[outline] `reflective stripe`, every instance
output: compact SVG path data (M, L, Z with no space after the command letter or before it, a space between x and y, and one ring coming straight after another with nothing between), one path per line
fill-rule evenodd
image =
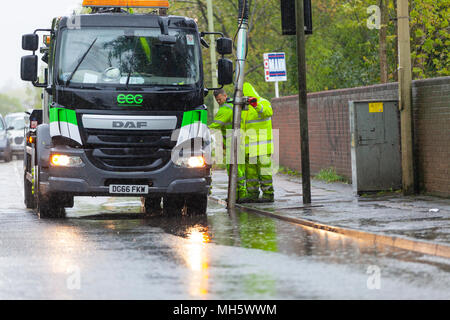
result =
M273 182L273 180L267 180L263 181L260 181L261 184L272 184Z
M238 181L242 181L247 179L246 178L245 176L243 177L238 178Z
M246 122L247 124L256 123L264 122L272 120L271 117L269 118L262 119L256 120L251 120Z
M247 187L247 191L255 191L259 190L259 187Z
M272 142L272 140L267 140L269 141L263 141L255 142L248 144L245 145L245 147L255 146L267 144L271 144Z
M223 126L232 125L232 123L226 123L219 120L213 120L213 122Z
M259 182L259 179L248 179L247 182Z
M227 105L223 105L223 106L228 108L232 110L233 110L233 107L231 105L225 104Z
M261 110L259 112L260 114L263 113L264 107L264 105L261 105Z

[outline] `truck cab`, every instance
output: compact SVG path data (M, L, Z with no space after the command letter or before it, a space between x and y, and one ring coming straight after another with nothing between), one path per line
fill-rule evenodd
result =
M91 7L92 13L70 17L54 18L51 29L37 29L35 33L23 36L23 48L34 53L22 58L22 79L44 89L42 119L36 128L34 141L26 150L24 163L29 163L25 168L25 191L27 207L36 209L40 217L64 217L64 208L73 206L73 196L140 196L146 212L163 209L166 215L205 214L209 190L211 186L210 141L207 125L207 109L204 103L205 92L201 48L201 35L194 20L186 17L164 15L166 7L160 7L161 14L132 14L118 7L105 8L96 6L94 1L84 1L84 5ZM42 61L47 64L42 83L37 76L37 45L39 32L45 32ZM232 82L232 62L223 58L220 64L221 86ZM151 6L154 1L140 1L141 6Z

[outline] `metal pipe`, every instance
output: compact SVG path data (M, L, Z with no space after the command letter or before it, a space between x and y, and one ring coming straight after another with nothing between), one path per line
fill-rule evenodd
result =
M233 134L231 146L230 172L229 176L228 197L228 209L234 209L236 204L237 194L238 170L238 161L242 161L244 159L239 159L239 153L240 135L241 113L242 109L245 105L243 94L243 88L245 72L245 64L247 48L248 25L249 9L249 4L247 0L239 0L239 15L238 22L239 26L236 53L235 89L233 103L234 103L233 112Z

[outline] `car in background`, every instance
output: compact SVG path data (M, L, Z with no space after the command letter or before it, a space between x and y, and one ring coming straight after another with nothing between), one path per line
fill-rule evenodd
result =
M3 161L7 162L11 161L12 157L12 153L10 144L7 131L7 127L6 122L3 118L1 114L0 116L0 160L5 160Z
M6 123L7 128L11 126L13 121L17 118L24 118L25 114L24 112L17 112L13 113L10 113L5 116L4 119Z
M19 113L14 113L6 115L5 118L8 132L9 140L11 146L12 154L20 158L24 156L23 155L25 144L25 129L26 125L25 121L26 115L23 111Z

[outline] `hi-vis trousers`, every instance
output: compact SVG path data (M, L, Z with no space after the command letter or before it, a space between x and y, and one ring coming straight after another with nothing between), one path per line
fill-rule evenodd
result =
M237 198L240 199L244 198L247 196L246 185L246 179L245 164L238 164L238 172L237 191ZM231 164L227 164L227 170L228 176L229 176Z
M247 197L254 199L259 199L260 189L263 193L262 197L266 199L274 199L274 192L272 174L272 162L271 155L262 155L255 157L250 158L247 154L246 158L245 171L246 179Z

